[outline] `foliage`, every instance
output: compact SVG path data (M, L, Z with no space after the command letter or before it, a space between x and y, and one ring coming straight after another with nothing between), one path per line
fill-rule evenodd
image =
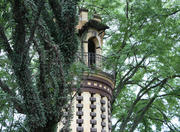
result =
M49 132L54 130L58 121L63 117L63 109L69 100L71 100L71 86L67 82L73 77L69 72L70 67L74 60L78 46L78 42L75 29L77 22L77 10L78 0L24 0L15 0L13 1L1 0L0 5L0 52L1 50L0 59L1 63L0 70L0 86L2 91L3 97L1 100L2 106L1 110L5 113L3 116L10 116L9 113L20 113L25 115L25 121L28 127L26 127L27 131ZM9 109L11 109L16 112L9 112ZM4 123L3 127L7 126ZM13 116L9 117L13 119Z
M179 111L180 103L180 93L179 89L180 73L179 69L180 59L180 50L179 46L180 34L180 13L179 2L175 0L174 1L164 0L126 0L122 1L116 0L111 1L109 0L86 0L83 6L87 7L90 11L88 12L94 12L94 8L102 17L104 23L106 23L110 28L106 33L106 37L107 45L103 47L107 50L106 55L109 59L108 68L114 67L115 73L115 80L116 84L114 92L113 107L113 117L118 121L114 122L113 130L122 132L126 131L131 132L136 130L139 131L179 131L180 127L179 122L174 122L174 120L180 119Z
M179 92L180 73L179 66L180 62L179 33L180 15L179 2L176 0L125 0L121 1L117 0L84 0L79 5L89 9L90 19L95 10L99 13L103 20L110 28L107 32L106 37L107 45L104 46L108 58L107 69L114 68L116 85L114 92L112 113L116 122L113 123L113 131L129 132L136 131L179 131L180 127L174 120L180 118L180 90ZM80 64L71 66L73 62L78 46L78 42L75 30L78 0L15 0L13 1L1 0L0 5L0 52L1 50L0 59L0 97L1 95L0 109L2 112L0 122L3 130L9 131L10 128L15 131L39 131L37 132L53 131L56 124L63 116L63 109L69 100L71 100L71 83L68 83L73 79L72 75L77 74L86 69ZM26 116L24 124L14 121L13 114L18 112Z

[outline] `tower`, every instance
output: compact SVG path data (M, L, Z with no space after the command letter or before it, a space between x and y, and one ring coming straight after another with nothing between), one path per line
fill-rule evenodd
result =
M79 16L79 23L77 27L78 32L81 42L81 46L79 50L79 56L86 66L88 66L91 72L84 72L80 90L74 89L74 93L77 93L73 101L72 110L73 114L73 118L71 122L71 128L72 132L111 132L111 106L112 92L114 87L113 76L109 73L103 70L103 65L106 60L106 58L102 56L102 52L103 38L106 30L109 27L101 23L101 19L98 15L94 15L93 19L88 20L88 9L81 9ZM59 123L58 132L61 127L62 123Z

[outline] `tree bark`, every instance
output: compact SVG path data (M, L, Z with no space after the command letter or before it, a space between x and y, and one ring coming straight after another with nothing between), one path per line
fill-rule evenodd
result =
M32 129L31 132L57 132L57 123L49 123L44 127L39 127L35 129Z

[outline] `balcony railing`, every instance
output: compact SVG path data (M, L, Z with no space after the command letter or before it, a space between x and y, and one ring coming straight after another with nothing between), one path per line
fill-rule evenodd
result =
M104 73L105 75L106 73L109 77L110 74L111 78L115 78L114 77L113 67L112 69L106 69L106 66L104 65L107 65L107 58L101 55L93 53L85 52L78 52L77 55L77 61L79 61L83 63L89 67L89 68L93 70L97 70Z

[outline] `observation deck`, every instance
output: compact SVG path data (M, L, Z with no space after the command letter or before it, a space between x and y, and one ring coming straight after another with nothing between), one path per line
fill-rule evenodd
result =
M115 74L113 70L114 69L107 69L106 67L108 59L105 57L99 54L97 54L90 52L78 52L77 55L77 61L78 61L86 65L86 67L87 65L91 73L95 73L98 74L96 73L103 75L108 78L112 80L113 82L115 75Z
M110 101L112 97L112 93L114 86L114 74L113 70L106 69L105 65L107 65L107 58L101 55L89 52L78 52L77 55L77 61L82 63L89 68L88 69L87 73L86 71L84 72L83 81L81 88L81 91L85 91L93 93L98 93L109 98Z

